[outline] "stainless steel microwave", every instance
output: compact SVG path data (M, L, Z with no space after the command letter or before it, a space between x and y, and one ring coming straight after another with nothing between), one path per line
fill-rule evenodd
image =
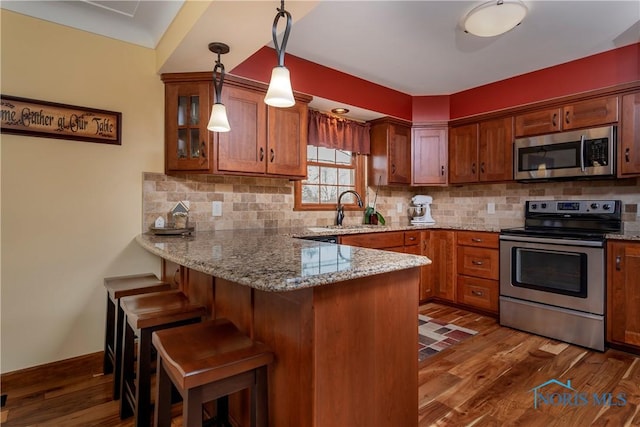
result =
M616 134L617 130L615 126L602 127L515 139L514 147L514 180L532 180L562 178L583 178L610 177L615 175L615 158Z

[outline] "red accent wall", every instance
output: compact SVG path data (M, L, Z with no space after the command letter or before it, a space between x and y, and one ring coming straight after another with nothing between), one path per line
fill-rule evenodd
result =
M437 96L417 96L413 97L412 120L415 124L432 122L435 121L448 121L450 113L450 95L439 95Z
M287 54L284 63L290 71L294 90L366 109L417 123L454 119L597 89L640 80L640 42L584 58L448 95L438 96L411 96L321 65ZM276 53L272 48L264 47L231 71L232 74L266 83L270 80L271 69L276 65Z
M286 53L285 60L285 66L290 70L292 87L296 91L348 104L405 120L412 120L412 97L406 94L303 59ZM266 83L270 81L271 71L277 64L275 49L264 47L233 69L230 73L242 77Z
M474 88L450 95L450 118L454 119L506 108L607 87L640 80L640 43L638 43L580 59ZM418 113L414 111L414 116Z

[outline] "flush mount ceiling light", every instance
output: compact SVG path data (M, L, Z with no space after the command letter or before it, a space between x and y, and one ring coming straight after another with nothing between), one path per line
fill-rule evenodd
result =
M334 108L330 111L335 114L342 115L347 114L350 110L346 108L341 107L335 108Z
M277 9L278 13L275 17L272 28L272 35L278 60L278 65L273 69L269 86L264 102L270 106L283 108L293 106L295 102L291 85L289 71L284 65L284 58L286 46L291 28L292 16L284 7L284 0L281 0L281 7ZM279 45L277 39L277 28L278 22L281 17L286 17L286 25L281 45Z
M504 33L510 30L516 26L523 20L526 15L528 10L525 4L519 0L495 0L481 4L469 12L464 20L464 31L480 37L493 37Z
M222 104L221 97L221 92L225 75L225 69L220 59L220 55L228 53L230 49L228 45L218 42L213 42L208 45L209 50L217 55L217 59L213 71L214 97L214 102L209 122L207 126L207 129L214 132L226 132L231 131L226 112L226 107Z

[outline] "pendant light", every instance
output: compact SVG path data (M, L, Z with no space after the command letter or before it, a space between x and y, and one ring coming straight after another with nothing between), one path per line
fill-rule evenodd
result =
M207 129L214 132L226 132L231 131L226 112L226 107L222 104L221 93L225 75L225 69L220 59L220 55L230 52L229 46L223 43L217 42L213 42L208 45L209 50L217 55L217 59L213 71L214 97L214 102L209 122L207 126Z
M278 65L273 69L268 90L264 100L267 105L284 108L293 106L295 102L291 85L289 71L284 65L284 58L286 46L291 28L292 16L284 7L284 0L281 0L281 7L277 9L278 13L275 17L272 28L272 35L278 60ZM281 17L286 17L286 25L281 45L278 44L277 37L277 28L278 22Z
M526 5L520 0L493 0L482 4L471 10L464 19L464 31L480 37L493 37L504 33L516 27L524 18L528 11Z

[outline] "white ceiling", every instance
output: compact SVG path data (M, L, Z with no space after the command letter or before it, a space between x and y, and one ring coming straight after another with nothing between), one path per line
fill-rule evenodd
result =
M461 21L466 13L483 1L286 1L286 8L292 12L294 23L287 49L288 53L411 95L440 95L453 93L634 43L640 42L640 0L607 1L524 0L530 11L521 24L506 34L490 38L480 38L462 32ZM0 3L3 8L148 47L155 47L183 3L183 0L155 1L4 1ZM164 65L160 71L204 71L212 68L214 57L205 48L210 41L225 41L233 50L222 58L228 71L271 40L271 26L279 0L264 1L214 1Z

